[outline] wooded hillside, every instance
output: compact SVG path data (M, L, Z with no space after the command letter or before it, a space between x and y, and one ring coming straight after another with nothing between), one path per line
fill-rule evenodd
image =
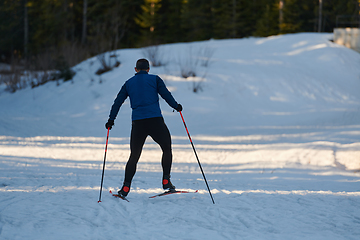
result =
M101 0L0 0L0 62L12 63L17 62L33 69L58 69L65 66L72 66L88 57L107 51L122 48L140 47L165 43L193 41L210 39L239 38L254 36L267 36L285 33L302 32L332 32L335 26L343 23L357 27L359 26L359 8L360 0Z

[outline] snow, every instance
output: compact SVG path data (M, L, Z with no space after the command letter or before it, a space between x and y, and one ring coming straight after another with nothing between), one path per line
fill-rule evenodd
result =
M123 83L134 74L135 61L144 55L143 49L125 49L117 51L122 65L100 76L94 75L100 65L95 58L88 59L73 68L77 73L73 81L58 84L51 82L33 89L29 88L13 93L0 92L0 240L33 239L249 239L358 239L360 234L360 67L360 54L331 42L332 34L303 33L259 38L220 40L162 45L159 49L166 65L152 68L149 72L161 75L177 101L184 106L183 114L201 162L216 204L212 203L180 116L161 99L163 114L173 138L173 155L172 182L180 189L200 192L149 199L151 195L161 192L161 150L151 139L147 140L127 202L113 198L107 191L119 189L123 180L124 167L129 155L130 111L128 99L121 110L110 133L102 198L102 203L98 202L106 135L105 124L113 101ZM186 79L181 77L181 70L193 70L197 76ZM200 89L196 94L191 89L199 83ZM207 68L202 64L210 56Z

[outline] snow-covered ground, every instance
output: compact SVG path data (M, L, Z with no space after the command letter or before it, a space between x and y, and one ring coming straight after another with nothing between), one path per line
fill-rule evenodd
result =
M105 174L102 202L98 202L106 134L105 124L113 101L122 84L133 75L136 60L144 56L143 49L124 49L117 52L122 65L101 76L94 75L100 66L96 58L89 59L73 68L77 73L73 82L60 83L51 82L37 88L20 90L14 94L0 92L0 240L26 239L33 240L62 239L310 239L360 239L360 54L331 42L331 34L314 34L304 33L269 37L234 40L213 40L201 42L162 45L158 50L165 66L152 68L150 72L162 76L176 100L184 106L183 113L216 203L212 203L179 115L161 100L164 118L173 136L173 163L172 180L178 189L199 190L199 192L151 199L147 197L161 192L160 148L150 139L146 142L128 198L129 203L112 197L107 191L119 189L123 180L124 168L129 154L130 110L128 99L120 111L110 135ZM195 71L196 77L185 79L181 77L181 71ZM195 86L200 86L200 91L195 93L191 90Z

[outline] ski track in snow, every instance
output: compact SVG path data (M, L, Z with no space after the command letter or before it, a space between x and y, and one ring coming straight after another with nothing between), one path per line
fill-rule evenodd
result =
M152 68L151 72L162 77L175 97L184 107L183 113L216 203L212 202L180 118L161 100L163 114L173 138L173 155L172 180L177 189L199 191L198 193L176 194L152 199L148 197L161 192L161 150L150 138L146 142L127 202L110 196L109 190L118 190L123 180L124 168L129 155L130 110L128 100L123 104L110 135L102 197L102 202L98 203L105 144L105 123L112 103L123 82L133 75L134 62L142 56L141 49L118 50L121 66L101 76L94 75L99 65L95 56L74 67L75 80L57 85L54 81L33 89L28 88L14 93L0 92L0 240L127 239L217 239L282 240L295 239L334 240L341 239L358 240L360 235L360 143L359 54L328 41L331 35L305 33L259 38L221 40L163 45L160 50L171 53L168 57L169 64L160 68ZM198 77L186 79L179 77L181 60L185 61L189 52L197 53L207 48L215 50L207 68L199 65L193 66ZM191 91L195 83L200 83L203 90L196 94Z
M29 141L22 139L7 141L3 138L0 150L2 157L0 162L1 176L0 180L1 204L1 235L6 239L109 239L117 235L124 235L128 239L296 239L343 239L356 239L359 233L360 177L358 173L337 168L332 162L332 150L312 150L319 143L308 144L308 149L299 150L297 144L292 147L286 146L288 154L283 155L284 150L274 150L274 146L239 145L243 152L225 150L235 146L226 144L215 150L206 150L199 144L199 152L216 204L212 204L191 150L187 145L175 144L174 153L175 157L173 171L173 182L183 189L195 190L199 188L199 193L168 196L156 199L148 199L152 194L161 192L160 186L161 170L160 163L153 156L162 154L151 141L146 145L129 196L130 204L114 198L107 192L120 184L128 150L121 144L110 144L109 148L102 202L98 203L100 173L102 168L101 154L103 145L81 138L73 137L70 143L39 141ZM316 159L318 155L329 158L328 164L319 165L308 163L303 159ZM37 149L27 150L29 145L38 145ZM77 149L81 149L82 154L77 154ZM261 148L267 149L261 154Z

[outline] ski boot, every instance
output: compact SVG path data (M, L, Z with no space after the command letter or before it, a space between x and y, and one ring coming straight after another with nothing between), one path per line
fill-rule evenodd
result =
M118 195L121 196L126 197L128 194L130 190L130 187L131 183L125 182L124 183L121 189L121 190L118 191Z
M164 190L168 190L170 192L174 192L175 190L176 192L175 187L171 182L170 179L170 175L165 175L164 177L163 175L162 185L163 183L163 188Z

